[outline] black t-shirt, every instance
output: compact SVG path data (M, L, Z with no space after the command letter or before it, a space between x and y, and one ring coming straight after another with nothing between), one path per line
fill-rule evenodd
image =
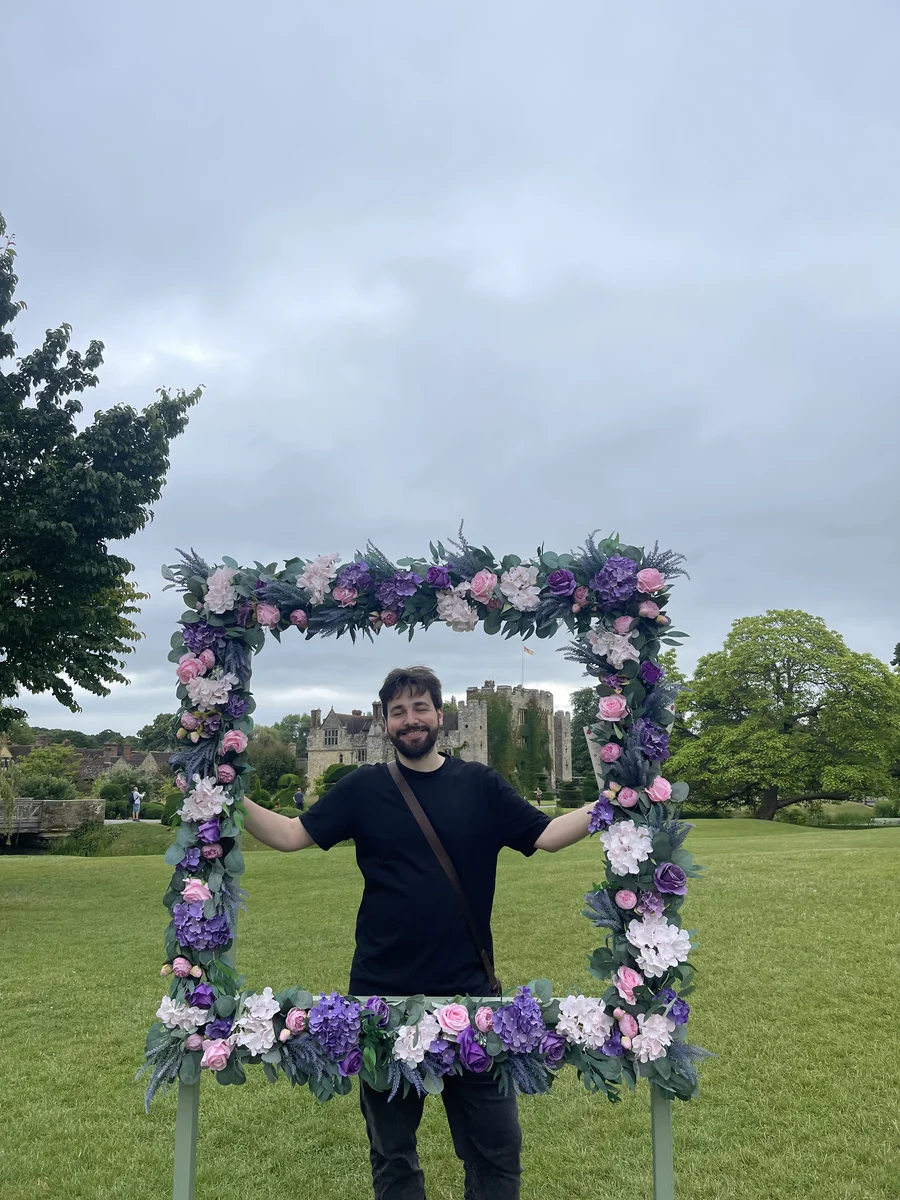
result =
M346 838L355 840L357 862L366 882L356 927L356 948L350 977L350 994L413 995L489 994L489 983L456 896L446 875L384 764L361 766L343 778L299 818L315 843L325 851ZM524 800L497 772L484 765L449 757L432 773L400 768L436 831L456 869L489 954L493 957L490 924L498 854L505 845L529 856L550 819Z

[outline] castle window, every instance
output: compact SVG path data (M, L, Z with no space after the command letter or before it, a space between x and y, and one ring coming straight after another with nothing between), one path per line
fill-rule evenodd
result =
M366 762L367 756L367 749L357 750L357 762L362 763Z
M326 746L335 746L338 744L339 736L339 729L326 729L324 732L324 741Z

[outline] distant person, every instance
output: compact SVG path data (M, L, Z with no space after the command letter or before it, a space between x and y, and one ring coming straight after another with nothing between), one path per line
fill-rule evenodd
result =
M139 821L139 817L141 804L144 794L139 792L136 786L132 790L131 796L132 812L132 821Z
M305 797L303 792L299 787L293 797L295 807L301 812L304 810Z
M542 791L538 786L535 790L535 801L537 806L540 807L542 798Z

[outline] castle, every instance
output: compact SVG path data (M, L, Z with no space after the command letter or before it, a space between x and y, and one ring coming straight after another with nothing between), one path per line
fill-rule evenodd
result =
M488 697L495 694L509 697L513 729L524 723L526 709L535 705L547 723L550 750L550 788L555 788L558 782L571 780L571 718L568 712L554 710L553 693L518 686L500 685L489 679L482 688L468 687L465 701L458 704L456 711L445 711L443 726L436 745L439 751L470 761L488 763ZM309 783L332 764L385 763L393 758L394 749L386 733L381 703L375 701L369 714L357 709L348 714L336 713L332 707L323 721L320 709L312 710L307 746Z

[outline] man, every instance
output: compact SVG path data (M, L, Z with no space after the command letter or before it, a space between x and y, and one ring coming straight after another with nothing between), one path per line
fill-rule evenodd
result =
M293 796L294 805L300 813L304 810L304 806L305 798L302 789L298 788Z
M349 991L354 996L382 995L485 996L491 992L488 977L452 886L385 764L363 765L339 781L297 821L269 811L246 799L246 830L265 843L284 852L318 846L324 850L352 837L365 886L358 916ZM539 849L553 852L587 836L590 805L552 820L526 801L493 770L484 765L438 754L436 744L443 720L441 681L425 666L392 670L379 692L389 738L395 748L400 771L434 827L456 869L489 957L493 958L490 925L498 855L504 845L529 856ZM489 1075L445 1076L442 1096L456 1153L465 1165L465 1200L515 1200L519 1197L521 1136L515 1096L503 1096ZM376 1200L425 1200L424 1183L416 1152L416 1134L425 1101L413 1093L393 1100L361 1083L360 1103L366 1122Z
M139 821L140 808L144 793L139 793L136 784L133 788L131 795L132 809L132 821Z

